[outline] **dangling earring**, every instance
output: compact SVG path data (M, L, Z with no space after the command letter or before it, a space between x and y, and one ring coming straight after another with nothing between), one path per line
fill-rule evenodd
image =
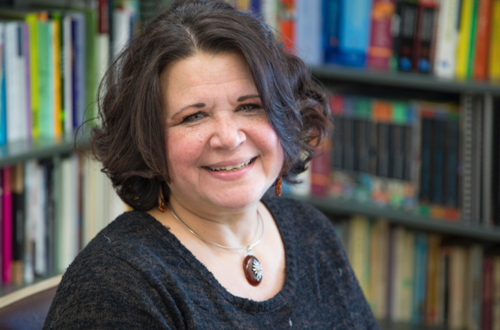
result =
M166 210L165 202L162 189L160 188L159 200L158 204L158 208L161 212L165 212Z
M282 180L281 176L279 176L275 184L275 192L276 196L280 197L282 194Z

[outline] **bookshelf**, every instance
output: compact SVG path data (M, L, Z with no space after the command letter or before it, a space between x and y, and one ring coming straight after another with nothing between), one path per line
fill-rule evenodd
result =
M458 103L464 94L469 94L495 98L500 98L500 84L477 81L464 81L439 78L432 75L386 71L381 71L325 65L312 65L308 67L314 76L327 87L349 85L353 91L360 91L367 87L374 88L385 89L384 96L397 94L403 98L426 98L428 94L435 98L444 98ZM321 197L292 195L297 198L310 204L328 214L359 214L373 218L386 218L390 224L399 225L409 228L479 241L485 244L494 244L500 242L500 228L474 225L438 219L434 219L411 212L346 200ZM70 153L74 150L74 135L67 134L58 139L36 139L30 142L22 141L7 143L4 147L0 147L0 167L26 162L30 160L47 158ZM11 294L28 292L35 289L38 282L59 275L51 273L43 277L37 277L34 282L28 285L13 285L0 287L0 305L5 304ZM412 329L445 330L447 327L435 327L384 320L379 320L380 329L401 330ZM155 4L150 1L140 1L142 20L147 20L154 15ZM61 1L32 1L38 4L53 4ZM87 141L83 139L77 143L83 147L87 146ZM165 5L170 1L155 1ZM18 2L24 4L31 1L27 0ZM87 6L91 1L84 1Z
M393 71L370 70L363 68L354 68L326 65L310 66L309 68L312 74L321 81L326 82L332 81L359 84L373 84L406 89L416 91L430 91L440 93L460 94L464 93L489 94L496 97L500 96L500 83L498 84L486 81L462 81L454 79L449 79L441 78L431 75Z
M478 225L468 224L442 219L434 219L407 211L394 209L387 207L380 207L374 204L362 203L336 198L326 198L311 196L303 197L305 196L289 195L288 196L301 200L314 206L327 214L359 214L375 218L383 218L392 224L400 225L414 229L433 232L477 240L484 242L495 243L500 242L500 228L496 227L487 227Z

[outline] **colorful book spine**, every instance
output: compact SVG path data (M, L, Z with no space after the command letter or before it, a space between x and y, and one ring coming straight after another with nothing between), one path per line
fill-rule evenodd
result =
M474 66L476 54L476 45L478 40L479 20L478 14L479 4L480 0L474 0L471 27L471 34L470 43L468 47L467 75L466 78L468 79L472 79L474 74Z
M490 47L488 64L488 74L490 80L496 82L500 81L500 61L497 60L500 58L500 0L493 0L492 5L491 21L490 42Z
M33 115L32 110L32 102L31 79L31 56L30 45L29 43L31 38L29 24L23 24L22 31L23 36L22 40L22 44L24 56L25 89L26 111L25 113L26 121L26 137L28 141L32 140Z
M0 74L0 129L0 146L4 146L7 142L7 98L6 75L5 42L5 25L0 23L0 54L1 66L2 68Z
M479 3L478 13L477 30L475 49L474 67L473 74L474 79L479 80L485 80L488 76L488 67L489 61L488 61L490 42L491 42L490 38L492 11L492 0L481 0Z
M2 271L2 279L4 284L10 284L12 272L11 268L12 256L12 204L11 181L11 172L10 167L4 167L1 174L3 176L2 185L3 192L2 197L2 231L3 236L2 238L3 244Z
M426 274L427 254L427 235L423 233L415 233L415 247L414 270L414 280L413 284L414 286L413 295L412 314L411 321L417 323L421 323L424 321L425 311Z
M455 74L458 79L466 79L468 76L468 71L470 54L469 50L472 42L473 22L475 4L475 0L462 0L461 3L460 19L459 24L458 38L456 52L456 61Z
M51 38L52 44L52 61L53 74L52 78L53 84L53 121L54 137L57 139L61 138L63 131L63 91L61 67L62 60L61 57L61 46L62 40L61 36L62 30L62 20L61 13L55 12L51 15L52 23L52 34Z
M355 67L365 67L366 63L366 58L369 45L371 32L370 33L371 23L370 17L372 4L372 0L341 0L340 34L339 43L339 55L341 64L346 66Z
M391 28L392 21L395 11L395 0L374 0L371 16L371 28L370 45L368 51L367 67L383 70L389 70L390 61L393 55L393 38Z
M417 25L414 42L415 42L413 53L413 69L421 73L431 73L432 71L433 55L436 31L436 18L438 11L438 4L433 0L419 0L417 18Z
M295 32L297 53L308 65L318 65L322 64L324 58L323 49L323 39L322 35L323 31L321 12L322 6L322 0L296 0L296 13Z
M399 16L401 21L400 24L400 28L398 40L398 48L397 52L398 56L398 71L413 71L413 60L415 37L417 26L417 19L418 9L416 1L402 0L398 5Z
M26 16L26 20L29 32L29 47L30 85L31 119L32 119L31 126L31 133L32 138L37 138L39 135L39 111L40 107L39 88L39 70L38 66L39 62L38 55L38 17L36 13L31 13Z
M341 0L323 0L323 10L324 14L323 18L324 38L324 62L328 64L340 64L339 51L340 26L341 4Z
M458 25L460 4L459 1L453 0L441 0L438 18L436 47L434 63L434 74L439 77L446 78L452 78L455 76L456 62L456 51L458 35Z
M38 48L38 58L39 60L38 67L40 107L38 114L39 134L41 137L52 138L55 132L54 125L54 99L53 64L53 47L47 46ZM53 22L48 19L48 14L44 12L40 13L39 21L37 25L38 31L38 45L52 45L53 33Z

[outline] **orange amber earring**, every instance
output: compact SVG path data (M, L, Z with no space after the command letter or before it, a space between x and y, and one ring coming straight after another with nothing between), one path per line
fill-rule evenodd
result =
M275 193L278 197L282 195L282 180L281 176L279 176L275 184Z
M162 189L160 187L160 193L158 205L158 209L162 212L165 212L166 210L165 202Z

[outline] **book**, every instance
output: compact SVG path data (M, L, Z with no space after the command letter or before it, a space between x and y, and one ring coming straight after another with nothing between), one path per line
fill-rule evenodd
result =
M3 246L2 251L3 255L2 260L2 280L4 284L10 284L12 279L11 277L12 247L12 229L13 225L12 220L12 204L11 181L11 172L10 167L4 167L1 172L2 178L2 232L3 235L2 240Z
M455 76L456 62L456 52L458 36L458 26L460 2L455 0L441 0L438 18L439 24L437 25L436 48L434 62L434 74L439 77L446 78L452 78Z
M417 27L417 16L418 12L417 1L402 0L398 5L399 16L401 20L398 41L398 71L413 71L413 57L416 31Z
M376 219L372 227L370 237L370 295L369 293L371 309L374 315L377 319L382 319L386 317L387 313L386 298L387 286L393 284L388 281L387 275L388 267L388 255L389 225L386 219Z
M368 218L361 216L355 216L350 220L349 239L349 259L355 275L365 296L369 294L369 286L370 282L369 275L369 258L370 240L369 242L370 234L370 222Z
M483 265L482 302L481 311L481 329L486 330L492 330L492 306L493 300L492 296L493 286L493 273L494 261L493 256L487 256L484 258Z
M390 61L393 55L393 37L391 29L393 17L396 9L396 0L374 0L371 15L371 24L370 45L368 50L367 67L383 70L389 70L390 66Z
M323 24L322 20L323 18L321 13L322 9L322 0L295 0L296 11L295 34L296 47L298 55L306 63L310 65L319 65L323 63L324 56L323 49Z
M458 36L456 52L456 57L455 76L459 79L464 79L468 78L468 72L470 57L470 49L473 38L472 38L474 29L473 20L475 13L474 9L475 7L475 0L462 0L461 5Z
M26 68L24 48L24 35L23 31L25 27L23 21L11 21L5 23L5 49L4 47L5 63L6 95L7 141L11 142L28 139L28 124L26 119L29 114L27 110L26 102L28 97L26 87Z
M370 17L372 6L372 0L341 0L340 30L339 47L339 60L342 65L353 67L365 67L366 63L366 58L370 40L370 32L371 22Z
M413 53L413 62L412 66L414 70L423 73L431 73L432 69L434 47L436 31L436 18L438 14L438 3L433 0L419 0L418 4L417 23L415 33Z
M488 76L488 66L489 62L488 58L489 54L491 24L492 0L480 0L477 15L477 26L475 50L473 73L474 80L485 80Z
M323 44L324 50L324 62L328 64L340 64L339 51L340 26L341 4L341 0L323 0L323 11L324 15L323 18L324 40Z
M415 245L414 250L414 271L412 312L411 319L412 322L423 323L425 315L425 299L427 254L427 234L420 232L416 232L414 241Z
M38 47L38 68L40 107L38 114L38 132L41 137L50 138L54 138L55 130L54 124L55 120L54 114L55 115L54 97L55 93L54 88L54 60L53 47ZM38 45L53 45L54 24L48 17L48 12L41 12L37 24Z
M491 14L490 47L489 51L488 70L488 76L490 80L496 82L500 81L500 62L496 60L500 57L500 0L492 0Z
M492 284L493 282L492 303L492 330L496 330L500 329L500 256L493 256L493 277Z
M435 325L437 322L438 312L437 307L438 301L437 292L439 280L438 272L439 272L440 247L441 243L441 237L436 234L430 234L428 240L427 274L426 287L426 301L425 323L429 325Z
M25 224L24 184L24 168L23 164L17 164L11 168L11 180L12 202L13 228L12 241L13 239L12 250L12 279L14 284L19 285L23 284L23 258L24 254Z
M448 309L447 326L451 329L463 329L464 302L465 298L465 279L464 275L467 270L465 260L467 255L464 247L460 246L454 246L451 248L450 263L450 270L448 278L449 291L448 304L449 308Z

